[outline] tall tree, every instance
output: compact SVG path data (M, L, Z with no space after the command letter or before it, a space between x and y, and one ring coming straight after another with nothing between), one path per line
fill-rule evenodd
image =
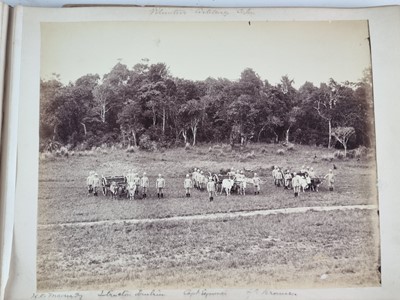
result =
M342 93L343 91L343 87L331 78L328 84L321 84L320 88L314 99L314 107L320 117L325 120L328 124L328 148L331 148L332 124L333 115L335 110L335 107L338 101L343 97Z
M57 140L57 129L59 122L55 114L56 109L57 110L61 103L57 100L57 96L60 92L63 87L62 83L58 79L54 79L46 81L41 80L40 85L40 136L43 142L47 139Z
M100 118L101 122L106 123L107 119L111 128L116 120L116 116L124 101L126 100L128 87L127 84L129 80L130 74L129 69L128 71L127 66L118 62L112 69L109 73L105 74L103 78L102 83L95 88L93 92L94 96L94 99L97 104L94 108ZM115 115L115 120L111 119L106 115L112 113Z
M187 102L181 106L180 111L183 121L184 125L182 126L189 126L191 130L193 137L193 141L192 145L195 146L196 142L197 132L199 128L201 122L204 117L205 107L205 99L195 100L197 99L192 99Z
M354 128L352 127L336 127L332 129L332 136L334 136L336 140L342 144L344 148L344 155L346 158L347 154L347 144L349 139L355 132Z
M146 74L147 75L145 80L143 80L142 85L139 91L140 98L151 112L152 118L152 126L157 126L159 117L161 117L161 130L164 137L165 132L168 113L168 109L171 103L175 98L176 88L175 83L170 76L167 66L163 63L151 64Z
M299 101L298 94L297 90L293 86L294 82L295 81L291 79L286 75L281 78L281 83L277 85L281 92L280 98L281 100L283 111L280 109L280 113L279 117L282 121L284 127L285 137L286 143L289 143L289 135L292 128L296 123L298 118L302 112Z
M76 80L75 85L74 92L75 98L77 98L78 105L82 106L81 115L78 120L82 126L84 132L84 136L86 136L88 131L87 124L91 122L89 115L95 104L94 99L93 91L96 87L101 77L97 74L88 74L83 76Z
M236 137L240 137L240 143L243 145L247 143L249 139L253 138L255 131L255 118L258 112L256 108L249 95L241 95L228 106L227 114L232 123L231 136L231 144L234 144Z
M136 100L130 100L126 101L124 106L121 111L118 115L118 121L117 121L120 125L120 129L122 137L122 141L124 145L128 144L129 145L138 146L138 134L142 131L144 127L142 121L143 116L139 100L135 99Z

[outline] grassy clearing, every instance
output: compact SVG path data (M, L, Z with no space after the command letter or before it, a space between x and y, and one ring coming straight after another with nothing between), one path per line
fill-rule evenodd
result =
M244 155L232 152L230 156L213 160L214 153L208 151L206 147L188 151L177 149L162 153L153 153L141 152L129 154L119 150L106 154L99 153L95 156L62 158L50 161L41 161L40 166L39 199L39 224L138 218L153 218L218 212L241 211L260 209L271 209L292 207L370 204L376 204L374 176L374 164L368 160L359 160L335 161L337 178L336 192L328 193L326 185L322 185L319 193L306 193L295 199L292 192L273 186L270 169L274 164L298 170L303 165L312 166L318 174L324 175L333 164L313 156L321 157L327 153L326 149L306 147L298 148L292 155L283 157L275 154L275 145L269 145L250 149L249 153L256 152L255 158L242 162L236 160L235 155ZM184 197L183 180L187 172L194 166L217 172L221 169L234 168L255 171L261 174L263 183L261 195L254 196L251 184L245 197L235 195L231 197L218 196L214 203L209 203L207 193L194 190L191 198ZM131 167L140 172L146 171L149 175L151 186L148 199L131 201L126 199L114 200L102 196L96 197L86 196L86 178L89 170L96 170L100 174L125 174ZM167 181L166 199L157 200L154 184L157 173L162 173Z
M369 286L379 284L379 275L376 270L379 260L378 216L374 211L352 211L310 212L298 214L245 217L222 220L173 221L141 224L121 224L38 228L37 289L44 290L131 287L251 287L289 287ZM243 151L235 151L226 146L204 147L168 150L162 153L138 152L128 153L122 150L95 151L91 155L45 158L40 160L39 189L39 224L143 218L157 218L173 216L294 207L376 204L375 162L369 158L330 161L333 152L321 148L297 146L281 155L276 153L280 145L254 145ZM192 198L185 198L183 187L184 176L193 166L215 172L232 167L247 170L248 174L256 170L263 179L261 195L254 196L250 185L248 196L219 196L211 204L205 192L193 191ZM132 168L148 173L151 184L149 200L112 200L103 196L95 197L86 195L86 177L91 169L105 175L120 175ZM270 167L276 165L297 170L303 165L313 167L319 175L324 175L335 163L337 167L336 190L330 193L324 184L318 193L305 193L294 199L292 192L273 186ZM155 196L154 182L158 173L163 173L167 182L166 198L158 200ZM328 279L320 279L324 273Z
M376 212L357 210L353 211L311 212L300 214L260 216L211 221L165 222L142 224L132 224L96 225L89 227L57 227L57 229L44 229L39 231L38 268L38 290L54 290L68 287L73 289L126 287L127 288L149 288L154 287L175 288L198 287L269 287L278 288L291 287L370 286L379 284L379 275L377 269L379 258L377 243L379 239L375 229L377 218ZM326 273L327 279L320 279Z

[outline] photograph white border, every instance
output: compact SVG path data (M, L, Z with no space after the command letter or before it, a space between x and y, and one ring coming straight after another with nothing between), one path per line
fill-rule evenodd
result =
M217 9L207 12L199 8L185 9L185 14L175 12L180 8L163 8L164 14L154 14L154 8L95 8L53 9L19 8L14 11L17 31L12 65L15 69L11 88L14 92L9 99L18 115L17 151L18 159L17 168L13 246L13 256L11 262L11 271L6 292L5 299L71 299L99 299L104 299L99 292L36 293L36 254L38 177L40 67L40 22L145 21L163 22L168 21L180 22L193 21L287 21L368 20L370 29L373 78L377 151L379 206L380 210L382 277L382 287L371 288L267 290L258 290L235 289L207 290L207 293L223 293L228 299L268 299L274 297L282 299L397 299L400 285L400 261L398 257L400 250L400 218L398 218L399 206L396 185L396 172L399 165L399 128L397 124L400 101L398 90L398 84L400 65L400 8L394 7L367 9L355 9L265 8L245 10L241 9L220 9L228 13L219 13ZM214 296L196 295L188 295L186 290L166 290L158 291L155 286L156 293L164 293L166 297L137 295L137 291L129 291L130 296L113 297L113 299L209 299ZM222 295L215 295L213 299L220 299ZM122 288L113 292L123 292ZM6 213L14 213L11 209Z

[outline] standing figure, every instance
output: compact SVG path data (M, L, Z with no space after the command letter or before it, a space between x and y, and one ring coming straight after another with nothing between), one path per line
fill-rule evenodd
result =
M230 167L230 170L227 174L228 176L233 177L235 176L235 170L233 166L231 169Z
M128 183L130 182L134 182L133 181L134 174L133 169L130 169L127 174L126 177Z
M136 185L135 194L139 194L139 188L141 183L141 179L138 173L135 173L133 177L133 181L135 184Z
M88 195L92 193L93 191L93 176L95 172L90 170L89 175L87 178L87 183Z
M140 186L141 184L143 197L144 198L148 197L147 196L147 192L149 185L149 179L146 174L146 172L144 172L142 177L140 181Z
M127 185L128 191L127 196L130 200L134 200L135 193L136 187L135 183L132 181L128 181Z
M163 198L163 191L165 187L165 179L161 176L163 175L159 174L157 179L156 180L156 184L157 194L158 198Z
M194 171L192 173L192 180L194 188L197 188L197 179L198 173L197 168L194 168Z
M300 176L295 173L293 173L292 184L292 185L294 192L294 196L297 197L299 195L301 183L300 182Z
M307 171L305 165L302 166L300 171L301 175L305 175L303 174Z
M261 181L259 177L258 178L257 173L254 173L253 181L254 189L254 195L259 194L260 190L260 185Z
M186 192L186 197L190 197L191 189L192 187L193 189L193 182L190 178L190 176L191 175L187 174L185 179L184 182L184 188Z
M114 199L112 198L117 198L118 189L118 185L114 180L110 185L111 198Z
M308 172L306 172L305 175L305 180L307 185L306 189L311 190L311 177L310 177Z
M315 177L315 172L313 168L311 167L309 171L308 172L309 177L310 175L310 177L312 181Z
M98 190L100 187L100 179L98 174L94 172L93 176L92 181L93 192L94 196L98 196Z
M240 173L241 177L240 175L241 183L240 181L241 193L243 195L245 195L246 191L247 185L246 177L242 169Z
M283 175L281 170L279 169L281 168L277 168L275 173L276 185L277 187L281 187L279 186L283 185Z
M332 169L329 169L329 173L324 176L324 178L328 180L328 186L330 191L333 191L334 189L334 184L335 178L334 180L335 175L333 173Z
M243 194L243 184L244 176L242 171L238 170L237 171L234 178L234 187L238 195L239 194Z
M198 190L201 190L202 175L201 171L202 172L198 167L197 171L196 180L196 185Z
M290 172L288 171L290 170L286 170L284 177L284 188L287 189L291 189L292 183L291 185L292 181L292 176Z
M208 183L207 179L206 174L205 176L203 171L200 171L199 180L199 189L202 191L206 189L207 181Z
M273 180L275 185L277 185L276 175L277 171L277 166L275 165L273 170L272 173Z
M215 186L215 182L212 179L212 177L209 177L209 180L207 184L207 190L209 194L209 195L210 202L213 201L213 199L215 195L216 190Z

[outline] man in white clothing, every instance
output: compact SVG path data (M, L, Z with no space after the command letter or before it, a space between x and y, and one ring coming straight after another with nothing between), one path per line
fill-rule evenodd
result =
M156 180L156 186L158 198L163 198L163 191L165 187L165 179L161 176L163 175L159 174L157 179Z

